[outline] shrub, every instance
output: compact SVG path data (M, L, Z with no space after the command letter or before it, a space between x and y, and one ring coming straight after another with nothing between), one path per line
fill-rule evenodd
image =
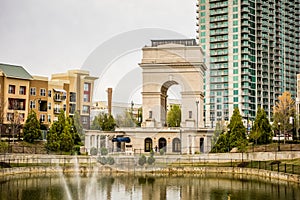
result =
M93 155L97 155L98 151L97 153L97 148L93 147L90 149L90 154Z
M164 155L165 152L163 148L161 149L160 150L160 155Z
M101 156L102 155L107 155L108 153L108 152L107 148L103 147L100 149Z
M107 164L108 160L104 157L98 157L97 160L100 164L104 165Z
M150 156L147 161L148 164L151 165L155 162L155 158L152 156Z
M146 163L146 159L145 155L144 155L140 156L140 157L138 161L138 164L142 166Z
M109 157L107 158L107 162L109 165L113 165L115 162L113 157Z
M151 149L150 154L150 156L154 156L154 153L153 149Z

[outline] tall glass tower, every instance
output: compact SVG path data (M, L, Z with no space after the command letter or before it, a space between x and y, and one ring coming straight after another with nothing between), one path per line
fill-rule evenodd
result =
M197 38L199 43L205 52L206 64L208 68L206 72L205 84L205 118L207 126L214 126L217 120L223 120L228 121L235 107L238 107L244 119L253 119L259 106L264 108L270 119L272 116L272 109L279 95L284 91L290 91L293 97L296 97L296 85L297 75L300 71L300 49L299 36L300 32L299 9L299 0L197 0Z

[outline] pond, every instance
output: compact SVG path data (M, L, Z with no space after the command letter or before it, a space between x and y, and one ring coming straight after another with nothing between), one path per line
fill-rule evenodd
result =
M61 174L53 175L19 175L0 177L0 199L3 200L37 200L41 199L46 200L72 200L86 200L100 199L119 200L180 200L178 199L187 200L201 199L208 200L236 199L251 200L276 200L299 199L300 195L300 185L286 182L265 180L260 178L243 175L223 175L218 174L198 175L162 175L112 174L69 174L65 175Z

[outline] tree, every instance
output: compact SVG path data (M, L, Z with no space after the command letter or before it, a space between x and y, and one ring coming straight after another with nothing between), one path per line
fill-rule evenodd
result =
M60 140L58 141L62 141L60 143L60 150L64 151L68 151L72 150L72 149L74 145L74 138L72 136L71 127L72 129L70 122L72 120L67 120L66 119L64 128L60 135Z
M77 131L76 127L74 123L74 119L70 117L66 118L65 115L64 111L61 111L58 117L58 121L54 122L50 128L49 132L47 135L47 146L48 150L56 151L60 150L63 151L68 151L72 150L73 146L76 145L81 145L81 140Z
M286 132L293 129L293 125L289 123L290 117L292 117L295 119L296 116L295 115L296 111L295 102L292 98L291 95L291 93L286 91L282 95L278 97L278 102L276 102L276 104L273 108L273 114L274 112L273 119L273 128L277 130L279 129L278 124L279 122L280 124L280 132L286 135ZM284 138L284 143L285 141L285 136Z
M181 119L181 111L180 106L175 104L176 105L172 105L170 110L167 115L167 125L170 127L180 127Z
M79 113L76 111L75 111L73 119L73 125L75 128L77 133L81 139L82 141L84 138L84 134L83 127L81 122Z
M211 151L211 153L223 153L228 152L229 148L228 141L228 134L230 133L226 132L222 132L219 136Z
M271 142L273 134L272 133L272 128L270 124L264 109L259 107L257 111L256 117L251 131L249 137L250 141L254 141L257 144L267 144Z
M23 131L24 135L24 141L31 143L35 142L34 141L34 140L39 139L41 135L40 124L38 119L37 118L35 111L31 110L29 113L29 114L24 125Z
M122 114L118 114L116 117L116 125L119 127L134 127L136 124L134 120L132 118L132 114L129 112L125 110L124 111Z
M238 108L236 107L234 110L233 114L231 117L230 122L228 126L229 134L229 149L234 148L232 147L237 147L240 142L242 142L239 140L243 140L246 139L246 129L242 121L242 116L241 116Z
M116 126L116 125L115 121L112 115L109 115L101 113L99 115L94 118L93 123L92 121L91 129L95 130L110 131L114 131Z
M224 121L218 121L216 124L216 126L213 137L212 138L212 145L214 146L218 140L219 136L222 134L226 132L226 124L225 126Z

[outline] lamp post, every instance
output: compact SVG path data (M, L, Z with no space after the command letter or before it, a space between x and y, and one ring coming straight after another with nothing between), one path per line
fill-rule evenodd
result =
M281 125L279 121L278 123L278 130L279 128L278 137L278 151L280 151L280 133L281 133L280 129L280 125Z
M198 108L199 102L197 99L196 104L196 130L198 130Z
M180 156L182 153L182 129L180 127Z

